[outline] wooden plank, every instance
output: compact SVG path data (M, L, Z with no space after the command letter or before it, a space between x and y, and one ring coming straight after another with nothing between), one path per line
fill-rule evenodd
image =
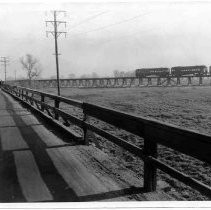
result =
M96 117L96 118L113 125L128 131L137 135L144 135L144 123L139 121L140 120L136 117L132 117L134 116L121 112L117 111L107 108L91 104L85 103L83 105L84 110L86 114L91 116Z
M86 167L86 170L91 173L98 179L101 184L107 188L106 192L93 193L91 190L90 193L82 194L79 198L80 201L121 201L142 200L155 200L159 200L159 193L155 192L153 197L149 195L147 199L146 196L143 196L143 179L137 176L135 172L127 168L122 164L115 158L107 154L93 146L87 146L79 145L77 146L65 148L71 155L74 158L81 164ZM173 199L164 194L163 196L163 200L169 200ZM77 176L83 176L88 181L90 177L80 174ZM73 178L69 173L69 179L75 180L76 183L78 180ZM56 159L58 158L52 151L52 155ZM64 149L61 153L66 156ZM69 158L69 161L72 161L72 158ZM67 174L67 180L68 178L68 172ZM66 168L68 164L67 162Z
M7 115L9 116L1 116L0 123L0 127L3 127L16 126L16 124L11 116Z
M16 127L8 127L4 128L0 128L0 132L2 148L3 151L16 150L25 149L29 148L27 144L23 138L18 128Z
M146 128L146 134L148 138L153 139L159 143L178 151L206 162L211 164L211 136L204 135L188 131L186 132L181 129L173 129L166 127L162 127L164 128L153 126L147 125Z
M54 199L53 198L42 178L33 156L31 152L29 151L17 151L12 153L14 154L14 155L17 172L18 181L19 181L23 194L27 201L31 202L40 201L51 201Z
M15 100L13 99L15 98L11 98L13 97L9 95L4 93L5 97L8 99L11 104L12 102L13 108L14 109L23 109L23 107Z
M1 110L0 111L0 116L2 117L3 116L10 115L10 113L5 109L6 110L3 109ZM0 108L3 108L1 106L0 104ZM1 99L0 98L0 100L1 100Z
M68 144L64 142L51 132L48 130L42 125L35 125L37 126L32 126L33 129L45 144L50 147L53 146L58 146Z
M152 157L148 157L147 159L156 167L163 171L164 172L168 174L172 177L173 177L182 182L197 190L203 194L211 198L211 187L202 183L203 182L198 181L183 173L171 167Z
M53 110L53 111L58 113L60 115L68 120L72 123L78 125L80 127L81 127L83 123L82 120L81 120L77 117L67 113L59 109L53 107L47 104L41 102L37 100L34 101L38 103L42 106L47 109Z
M70 122L79 126L79 127L82 126L83 123L82 120L81 120L75 116L74 116L63 111L48 104L40 102L39 100L35 99L34 98L35 103L37 103L41 105L42 107L46 109L46 111L51 110L53 110L53 112L58 114L70 121Z
M41 124L37 118L33 115L32 114L30 115L26 115L20 116L24 123L24 124L28 126L29 125L37 124Z
M83 121L79 118L77 117L67 113L58 109L55 109L55 111L56 111L62 116L68 120L72 123L78 125L76 126L82 127L83 123Z
M31 113L29 111L22 109L15 109L13 110L16 115L30 115Z
M27 91L28 92L38 94L38 95L42 95L49 98L58 100L58 101L71 105L76 106L80 108L81 108L83 103L80 101L74 100L67 98L59 96L54 95L52 94L39 91L27 88L17 87L18 89Z
M112 186L113 190L119 190L121 189L118 184L113 181L112 184L107 184L98 178L92 173L94 172L89 171L86 165L84 165L80 160L79 162L78 156L72 153L72 149L71 152L66 146L65 148L47 149L47 151L49 155L53 161L58 171L62 176L69 186L71 188L75 191L78 196L85 196L98 194L108 192L111 188Z
M2 109L6 109L6 103L3 96L3 92L1 90L0 99L0 108Z
M99 128L95 127L95 126L88 123L85 123L85 124L87 128L88 129L103 137L112 142L128 151L137 156L143 159L144 158L143 151L142 149L135 145L129 142L125 141L125 140L115 136Z
M186 129L166 123L161 122L159 121L141 117L139 117L122 112L120 112L110 109L86 103L84 103L84 107L85 113L94 117L123 129L140 136L149 138L153 139L159 143L188 155L192 156L206 162L211 163L211 136Z

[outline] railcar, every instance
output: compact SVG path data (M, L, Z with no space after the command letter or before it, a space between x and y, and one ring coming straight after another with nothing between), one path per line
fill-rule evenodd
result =
M165 77L169 76L170 72L170 69L168 68L142 68L140 69L136 69L135 73L136 77L145 77L154 76Z
M172 67L171 70L171 75L174 76L180 77L181 76L189 75L198 76L207 75L208 73L208 68L204 65L200 65L202 66L180 66Z

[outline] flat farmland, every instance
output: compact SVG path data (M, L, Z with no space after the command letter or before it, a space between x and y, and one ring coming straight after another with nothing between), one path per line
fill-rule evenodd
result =
M170 88L158 87L156 88L153 87L149 88L129 88L87 89L61 88L61 95L69 98L101 105L129 113L136 114L142 116L149 117L191 129L197 130L211 135L211 87L176 87ZM51 88L43 90L47 92L56 93L56 89Z
M69 98L92 103L98 105L100 105L141 116L153 118L165 122L211 135L211 87L153 87L149 88L123 88L81 89L61 88L61 95ZM210 165L162 146L159 146L159 158L168 164L196 179L210 186L211 186L211 169ZM167 185L164 190L177 200L208 200L208 198L187 186L171 178L167 175L159 171L158 172L158 179L165 181ZM107 141L100 141L102 140L97 138L95 138L100 142L95 144L106 152L120 159L129 168L135 171L139 176L143 175L143 163L136 158ZM142 143L134 137L124 134L120 131L113 131L118 135L129 141L135 142L138 146L142 147ZM51 88L43 90L44 92L56 93L56 89Z

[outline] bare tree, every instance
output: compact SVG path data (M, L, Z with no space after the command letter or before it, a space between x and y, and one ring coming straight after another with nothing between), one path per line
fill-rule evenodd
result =
M20 63L22 64L22 68L26 71L28 80L30 81L38 77L39 75L40 77L41 71L41 67L38 60L32 55L30 54L26 54L25 56L20 58Z

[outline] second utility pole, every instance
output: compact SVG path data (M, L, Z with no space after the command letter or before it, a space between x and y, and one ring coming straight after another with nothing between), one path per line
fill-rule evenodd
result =
M59 72L59 65L58 54L59 56L58 49L58 45L57 40L60 34L65 34L66 37L66 32L62 31L58 31L57 29L58 25L63 23L63 25L64 23L66 28L66 22L64 21L57 21L57 14L60 13L65 13L65 11L51 11L53 12L54 20L52 21L46 21L46 27L48 23L51 23L53 25L54 29L53 31L46 31L47 37L49 32L50 33L54 36L55 44L55 51L56 63L57 79L57 83L58 95L60 95L60 89Z
M1 58L0 62L4 63L5 79L5 84L6 82L6 78L7 68L6 68L9 61L7 57L1 57Z
M60 95L60 88L59 73L59 69L58 56L58 52L57 37L57 28L56 15L56 11L54 11L54 31L55 47L55 51L56 61L57 77L57 81L58 95Z

